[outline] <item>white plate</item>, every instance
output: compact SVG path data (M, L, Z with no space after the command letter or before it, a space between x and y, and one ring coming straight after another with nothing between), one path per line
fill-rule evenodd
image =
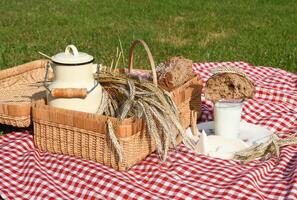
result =
M249 147L249 145L241 140L239 139L234 139L222 137L222 136L211 135L207 137L208 152L207 155L213 157L227 159L232 159L235 153L239 151L243 150Z
M252 145L266 142L269 138L270 135L272 135L272 131L269 130L262 126L249 123L245 122L246 121L241 121L240 123L239 138L250 146ZM209 121L211 122L206 122L198 124L198 129L200 130L204 129L207 135L214 135L214 121Z
M198 124L198 128L200 131L204 130L207 135L207 137L203 139L207 150L206 149L207 154L206 155L217 158L232 159L235 152L241 151L250 146L261 143L266 142L269 138L272 133L271 131L263 127L242 121L241 120L240 127L240 133L238 139L231 139L220 136L214 135L214 122L212 121ZM193 138L190 128L186 130L186 134ZM197 146L199 146L199 142L198 140ZM187 143L184 144L188 147ZM198 152L200 148L197 148Z

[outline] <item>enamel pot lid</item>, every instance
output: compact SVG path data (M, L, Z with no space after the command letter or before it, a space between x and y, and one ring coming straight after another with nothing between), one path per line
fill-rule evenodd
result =
M51 58L54 63L66 65L74 65L87 64L93 62L94 58L94 57L88 54L83 52L79 52L75 46L73 45L69 45L65 48L65 52L62 52L55 55L51 57Z

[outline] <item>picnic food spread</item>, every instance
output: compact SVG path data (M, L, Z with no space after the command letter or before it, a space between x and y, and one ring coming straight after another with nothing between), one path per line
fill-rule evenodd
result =
M151 154L142 162L126 172L119 172L95 162L41 151L33 145L32 135L27 132L6 134L0 141L0 146L4 150L0 152L2 160L0 173L1 177L0 192L4 199L13 199L17 198L24 199L32 198L81 199L92 198L101 199L110 198L135 199L139 198L148 199L161 198L170 199L179 198L206 199L217 198L238 199L242 198L265 199L276 199L280 198L295 199L297 194L294 188L296 184L295 176L296 172L296 146L281 146L289 143L293 144L294 140L283 141L272 138L268 146L270 150L276 146L281 147L280 152L277 147L275 153L279 155L279 160L273 158L266 161L257 161L244 165L232 160L215 159L208 156L196 155L183 145L179 145L176 151L171 151L169 159L164 163L159 163L157 154ZM241 118L250 123L261 125L260 127L268 127L270 132L276 132L280 138L284 138L296 131L296 113L294 109L296 102L295 84L297 76L276 68L251 66L247 63L239 62L227 62L225 63L195 63L193 66L195 74L199 74L205 82L210 78L209 68L228 65L242 69L250 75L251 79L257 82L257 91L256 98L244 102L244 113ZM71 141L71 135L75 134L75 141L85 143L84 148L67 146L69 152L91 153L90 158L100 150L95 148L103 146L101 142L94 140L94 136L103 136L102 132L98 132L99 127L93 122L103 120L107 116L99 115L92 120L95 115L82 112L75 112L78 122L72 119L74 113L70 110L58 109L67 118L62 118L54 112L54 107L48 106L48 110L54 115L44 115L42 106L38 106L38 110L34 108L35 114L43 115L44 118L48 117L57 122L47 130L49 138L39 137L40 140L51 140L55 138L63 144L66 140ZM203 102L203 110L201 121L205 121L206 126L212 118L213 107L204 97ZM89 135L73 133L73 129L67 130L75 125L79 128L84 126L98 130L90 131ZM247 125L245 135L261 135L261 129L252 130ZM48 121L44 121L33 128L42 129L49 125ZM56 133L59 127L64 128L68 134L63 136ZM57 151L65 145L49 145L48 147ZM267 152L261 147L255 155L260 155ZM119 142L126 142L127 138L122 139L117 135ZM249 158L252 152L245 154L240 154ZM203 129L208 133L207 126L198 128ZM89 146L86 142L87 138L92 141ZM119 129L115 128L116 135ZM277 109L281 112L273 112ZM278 104L274 103L277 98ZM129 154L134 156L133 151ZM110 148L107 144L106 149Z
M88 54L78 51L74 45L68 45L64 51L50 58L51 62L47 63L46 67L44 85L46 89L46 96L34 100L33 111L34 138L36 146L42 150L76 156L93 160L121 170L127 170L156 149L162 160L166 160L169 149L179 144L181 136L190 149L194 150L202 147L197 147L197 141L185 134L185 129L191 125L191 130L198 136L196 124L200 109L200 96L203 83L197 79L192 71L192 61L182 57L172 57L161 63L156 68L150 51L145 42L139 39L133 42L130 50L128 72L113 68L103 67L93 63L94 58ZM207 80L205 88L205 98L214 102L225 100L237 100L249 98L253 98L255 91L254 83L248 79L244 73L235 68L224 67L212 69L213 75ZM148 55L152 71L133 71L134 48L138 44L143 45ZM232 122L240 118L241 110L236 111L239 115L229 109L226 113L215 109L215 114L224 120L219 123L217 118L214 128L225 129L229 132L238 130ZM99 154L90 150L100 143L106 143L100 149ZM53 78L49 84L47 79L51 69L53 69ZM103 134L99 137L90 137L94 131ZM199 141L206 147L207 136L204 141ZM124 143L123 138L127 141L133 136L130 143ZM146 134L145 138L140 139L142 134ZM138 149L137 153L133 154L134 149ZM216 129L216 134L220 135L218 129ZM215 141L220 137L213 137ZM54 136L51 132L54 127Z

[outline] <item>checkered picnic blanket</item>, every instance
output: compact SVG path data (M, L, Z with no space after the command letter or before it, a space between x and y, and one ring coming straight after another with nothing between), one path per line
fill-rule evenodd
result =
M31 135L27 132L22 133L11 133L0 138L0 195L6 199L297 199L297 145L282 148L280 160L274 159L265 162L255 161L243 166L237 161L210 158L202 155L197 155L182 145L171 151L168 160L161 164L155 152L127 172L119 172L97 163L67 156L42 152L34 147ZM243 62L225 62L223 63L201 63L193 65L194 71L205 80L211 75L207 69L214 67L227 65L241 68L257 85L257 93L254 99L246 101L244 105L242 118L248 122L264 126L279 134L280 138L297 131L297 75L278 69L266 67L255 67ZM203 98L203 106L202 121L212 120L212 104Z

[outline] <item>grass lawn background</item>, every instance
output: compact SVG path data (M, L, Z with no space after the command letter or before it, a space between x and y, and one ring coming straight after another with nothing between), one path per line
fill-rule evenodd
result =
M181 55L197 62L216 61L245 61L255 65L273 66L285 69L292 72L297 72L297 2L293 0L251 0L247 1L241 0L185 0L181 1L175 0L142 0L134 1L104 0L96 1L68 0L50 1L28 0L21 1L11 0L0 0L0 69L42 58L36 51L41 51L49 55L64 51L66 44L75 44L80 50L95 56L97 62L109 64L116 53L116 48L121 40L125 55L125 63L120 66L127 65L127 56L129 47L132 40L142 38L149 44L156 62L160 62L170 56ZM137 48L137 55L138 65L143 66L147 65L144 52L141 48Z

